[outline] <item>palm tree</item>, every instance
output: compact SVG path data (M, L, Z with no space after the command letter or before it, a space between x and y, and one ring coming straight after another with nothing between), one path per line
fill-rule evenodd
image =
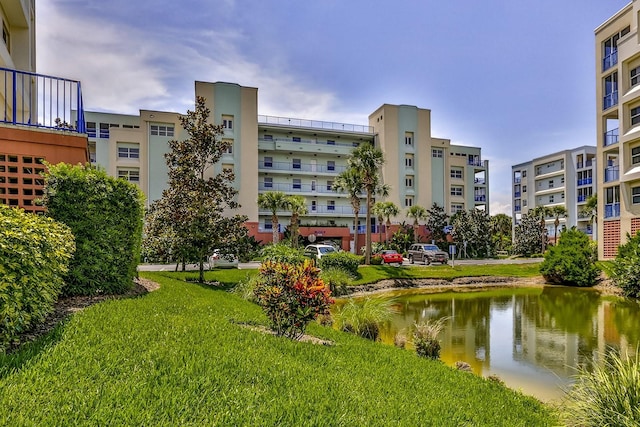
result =
M419 220L424 220L427 216L427 211L425 208L418 205L412 205L407 211L407 217L413 218L414 237L417 243L418 239L418 234Z
M537 206L529 213L534 217L538 218L540 222L541 253L544 253L546 246L546 235L545 231L546 223L546 218L552 215L550 207L545 206Z
M259 208L271 211L272 216L273 238L273 244L278 243L279 239L279 232L277 212L288 209L288 198L283 192L277 191L269 191L259 195L257 200Z
M557 240L558 228L560 224L560 217L566 218L567 216L567 209L563 206L558 206L560 205L556 206L552 206L551 210L552 217L553 215L555 219L554 222L554 245L557 245Z
M505 235L511 235L513 225L512 218L505 214L499 214L495 215L491 218L491 222L494 236L497 236L498 244L498 250L503 252L504 248L504 239Z
M306 200L303 196L297 195L292 195L287 197L287 202L288 208L291 212L292 216L291 215L290 225L292 244L294 248L298 248L298 220L300 216L304 216L308 213L308 209L306 204Z
M392 202L388 201L383 204L383 215L386 219L386 226L385 230L386 238L386 243L388 243L389 238L388 233L391 223L390 218L399 215L400 211L399 207Z
M354 250L357 251L359 213L361 206L361 198L364 187L361 174L355 169L348 168L339 174L334 181L333 188L334 191L346 193L349 197L354 214Z
M597 218L598 210L597 212L598 205L597 194L593 194L587 198L585 205L582 208L580 212L582 216L583 215L588 216L589 220L592 225L597 222ZM597 240L597 234L595 228L592 231L593 240Z
M384 209L385 202L378 201L373 205L372 210L373 215L375 215L377 220L378 225L379 241L381 245L382 243L382 225L384 218Z
M379 188L381 183L379 172L380 167L384 164L384 159L382 151L376 148L371 143L365 143L354 149L348 161L348 166L358 171L362 177L363 186L366 191L366 235L365 264L369 266L371 255L371 213L373 196L377 188Z

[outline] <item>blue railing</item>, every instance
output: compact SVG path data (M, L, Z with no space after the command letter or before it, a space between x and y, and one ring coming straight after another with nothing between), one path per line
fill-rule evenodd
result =
M2 111L0 111L0 122L16 125L21 125L85 133L85 122L81 88L81 82L72 80L0 67L0 96L3 101Z
M514 195L515 198L517 198L521 197L521 192L515 192Z
M619 166L612 166L605 169L605 173L604 182L608 182L617 181L619 178Z
M619 217L620 215L620 203L614 203L612 204L605 204L605 212L604 217L607 218L612 218Z
M606 110L618 104L618 93L619 92L615 91L610 93L603 97L603 110Z
M474 201L477 202L486 202L486 195L475 195L474 197Z
M521 212L521 207L519 206L515 206L514 209L515 212Z
M619 137L619 128L616 128L604 133L604 146L612 145L613 144L618 143Z
M578 179L577 181L577 185L580 186L587 185L591 185L593 181L592 178L586 178L584 179Z
M587 196L585 195L578 195L577 200L578 203L585 202L587 198Z
M602 71L605 71L618 63L618 57L617 50L614 50L608 55L603 58L603 66Z

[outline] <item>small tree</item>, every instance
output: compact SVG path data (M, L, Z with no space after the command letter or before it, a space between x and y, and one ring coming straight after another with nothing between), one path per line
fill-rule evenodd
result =
M345 193L348 195L354 214L354 251L356 250L358 243L358 233L359 213L361 206L361 198L364 187L362 176L357 169L348 168L340 173L335 180L333 186L333 191Z
M492 239L495 248L499 251L505 250L505 244L511 246L512 236L512 218L504 214L498 214L491 217Z
M273 238L272 240L275 245L279 242L279 222L277 212L287 210L289 207L288 197L283 192L277 191L271 191L260 194L257 201L259 207L263 209L271 211L272 218Z
M528 214L524 214L521 219L520 224L516 225L514 232L514 238L513 253L528 257L538 252L541 244L541 240L546 239L546 228L543 221L542 224L536 216Z
M414 205L407 209L407 218L413 218L414 235L417 239L418 233L419 221L427 219L427 210L423 207L418 205Z
M590 244L588 236L574 227L570 229L563 231L557 244L549 249L540 268L540 272L547 281L556 284L585 287L589 286L593 286L596 282L600 273L599 269L595 264L596 256Z
M230 143L220 138L223 134L222 126L209 123L210 110L207 108L203 97L197 97L195 110L179 117L180 123L190 137L183 141L172 140L168 143L170 151L165 156L169 174L168 188L163 191L162 198L153 204L152 209L156 211L158 223L154 229L170 229L182 254L188 254L199 262L199 281L204 283L204 262L214 249L219 249L224 253L238 253L236 242L245 238L248 230L243 226L248 217L240 215L228 215L239 206L235 199L238 191L233 188L234 174L230 169L223 169L220 173L213 175L214 168L228 148Z
M565 207L557 205L552 207L550 212L554 218L554 244L557 244L558 230L560 223L560 218L566 218L568 213Z
M446 241L446 234L443 229L448 225L449 217L444 208L436 203L433 203L432 207L427 210L427 222L426 224L431 234L431 239L435 241L436 244L441 244Z
M298 247L298 240L299 232L298 234L299 224L299 217L308 214L308 209L306 204L306 200L304 197L297 195L288 196L287 201L288 208L291 212L292 216L290 221L291 237L291 241L293 248Z
M613 263L612 270L612 279L623 291L626 296L636 298L640 298L640 231L634 236L627 234L627 243L619 246L617 255Z

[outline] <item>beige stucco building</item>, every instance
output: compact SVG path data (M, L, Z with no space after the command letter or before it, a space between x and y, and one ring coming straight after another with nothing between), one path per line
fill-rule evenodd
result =
M347 168L347 159L353 149L363 143L371 143L382 149L386 160L381 172L384 182L390 186L391 194L385 200L394 202L402 211L392 222L413 221L406 217L407 207L418 205L428 208L435 202L449 213L475 208L489 211L488 162L481 159L481 148L452 145L448 139L431 137L430 110L412 106L384 104L369 116L369 125L360 125L258 115L258 89L225 82L210 83L195 82L195 94L205 98L215 123L223 125L225 138L232 146L217 166L217 172L224 168L233 170L241 209L237 212L248 216L247 226L251 234L263 241L271 241L272 232L271 213L259 209L256 202L259 194L269 191L280 191L306 197L308 214L301 218L301 234L306 238L341 241L343 248L360 247L361 239L354 243L354 236L365 233L364 198L357 233L353 223L353 212L348 195L333 191L333 183L338 174ZM127 179L140 185L149 202L160 198L167 181L167 170L164 158L169 140L187 138L178 121L178 113L141 110L139 116L92 112L85 112L91 160L105 167L111 175ZM279 212L281 232L288 223L290 212Z
M625 242L627 233L635 234L640 228L640 84L640 40L638 30L638 22L640 11L640 2L634 0L601 25L595 31L597 138L597 163L599 168L598 181L598 227L599 257L605 260L616 256L618 245Z

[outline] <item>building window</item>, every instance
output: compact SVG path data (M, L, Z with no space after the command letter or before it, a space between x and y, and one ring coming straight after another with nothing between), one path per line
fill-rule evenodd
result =
M633 108L630 111L630 113L631 125L635 125L639 123L640 123L640 106Z
M405 156L405 166L409 168L413 168L413 162L414 156L411 154L409 154Z
M264 157L264 159L263 163L265 168L272 168L273 166L273 161L272 157Z
M11 53L10 38L10 34L5 22L3 20L2 27L2 35L4 43L6 46L8 52Z
M451 189L451 195L454 196L463 196L463 187L459 186L452 186Z
M523 193L527 192L527 186L525 185L522 186L522 191Z
M264 180L264 188L273 188L273 178L271 177L265 177Z
M605 110L615 105L617 105L618 101L618 77L617 72L613 72L613 73L604 78L604 88L603 109Z
M554 195L550 195L549 198L549 203L554 203Z
M408 188L413 188L414 176L406 176L405 179L405 186Z
M451 215L464 211L464 205L462 204L451 204Z
M640 82L640 66L639 66L631 70L630 71L630 83L631 87L635 86L636 85Z
M100 123L99 126L99 137L108 139L109 137L109 129L110 127L108 123Z
M335 145L335 143L336 145L335 140L327 140L327 145Z
M93 138L97 137L96 136L96 122L86 122L86 129L88 137Z
M222 125L223 129L233 130L233 126L234 116L230 115L222 115Z
M301 189L301 179L295 179L294 177L293 181L293 185L292 186L294 190L297 189Z
M327 210L330 211L335 211L335 201L333 200L329 200L327 203Z
M548 183L548 188L554 188L554 182L553 180L549 180Z
M150 134L154 136L166 136L173 137L174 135L174 126L170 125L150 125Z
M524 170L522 172L522 178L525 178L527 176L527 172L528 171Z
M608 69L617 64L618 60L617 44L619 39L625 35L630 32L630 27L625 27L623 30L615 34L603 42L603 63L602 70L604 71Z
M265 219L264 225L264 229L267 230L272 230L273 228L273 224L271 220L269 219L270 220Z
M527 205L527 200L525 199L523 200L522 201L522 206L526 207Z
M301 159L292 159L292 165L293 169L301 169Z
M460 169L451 169L450 173L450 177L456 179L462 179L463 177L463 171Z
M413 132L405 132L405 145L408 146L413 146L413 140L414 136Z
M635 204L640 204L640 187L633 187L632 190L632 203Z
M413 198L412 196L408 196L406 197L405 198L405 207L409 207L413 206Z
M317 201L313 200L311 202L311 211L316 211L317 209Z
M301 142L301 138L299 137L292 137L292 141L295 142Z
M267 141L271 141L273 140L273 136L271 135L269 135L265 134L263 139Z
M134 147L132 145L118 145L118 159L139 159L140 154L140 150L138 146Z
M335 171L335 161L327 161L327 170L330 171Z
M331 191L332 191L334 182L332 180L328 180L326 183L326 190Z
M130 182L139 183L140 179L140 176L139 169L118 169L118 178L124 179Z
M432 149L432 157L437 158L442 158L443 156L443 150L441 149Z
M631 163L635 165L636 164L640 163L640 146L638 146L631 149Z

